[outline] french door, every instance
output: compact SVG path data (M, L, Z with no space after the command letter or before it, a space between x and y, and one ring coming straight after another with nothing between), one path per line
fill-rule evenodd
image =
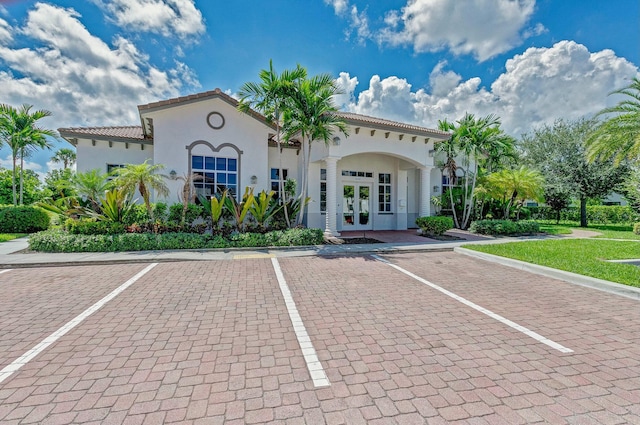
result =
M372 195L372 183L357 183L343 183L342 218L342 230L346 231L353 230L372 230Z

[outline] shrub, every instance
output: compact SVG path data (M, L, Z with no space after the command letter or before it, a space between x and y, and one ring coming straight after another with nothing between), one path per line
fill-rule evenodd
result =
M587 205L587 219L590 223L597 224L626 224L635 222L640 220L640 215L629 206L615 206ZM557 220L557 213L547 206L539 206L537 207L527 207L531 213L531 219L540 220ZM580 222L580 211L578 207L569 207L561 211L560 216L560 221L569 221Z
M15 207L5 207L0 210L0 233L30 233L44 230L48 228L50 224L50 216L43 210L37 207L25 206L19 206Z
M125 224L107 221L96 221L83 219L79 220L69 219L65 223L65 227L70 234L91 235L99 235L112 234L125 233Z
M635 223L633 229L633 233L639 235L640 235L640 221L639 223Z
M479 220L471 223L469 230L472 233L491 235L517 235L534 234L539 232L539 225L537 222L529 221L520 221L516 222L507 220Z
M451 217L439 216L431 216L427 217L420 217L416 219L416 224L423 230L423 234L439 236L443 234L454 227L453 219Z
M319 229L290 229L283 231L276 231L263 234L235 233L228 239L218 235L214 236L191 233L166 233L162 234L144 233L99 234L88 235L73 234L58 230L49 230L33 234L29 239L29 245L32 250L46 252L111 252L153 250L246 247L286 246L299 245L314 245L321 244L323 240L323 232Z
M185 224L191 224L199 218L204 218L205 211L203 206L189 203L188 206L185 217ZM168 214L168 220L180 223L182 221L183 205L182 203L175 203L170 206Z

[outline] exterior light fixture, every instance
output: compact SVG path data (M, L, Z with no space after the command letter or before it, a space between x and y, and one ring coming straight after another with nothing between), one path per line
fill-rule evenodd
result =
M439 191L439 187L440 186L437 185L433 186L433 191L434 193L438 193Z
M172 180L176 180L177 178L177 172L175 170L171 170L169 174L170 179Z

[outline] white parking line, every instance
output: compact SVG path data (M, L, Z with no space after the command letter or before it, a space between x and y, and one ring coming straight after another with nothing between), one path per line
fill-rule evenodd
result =
M424 284L429 286L454 299L492 318L542 343L563 353L572 353L573 351L529 329L499 315L445 289L422 278L376 255L371 255L375 259L386 264Z
M98 310L142 277L159 263L151 264L87 309L53 333L31 349L0 371L0 383L1 383L56 341L75 327L92 314Z
M0 270L0 274L6 273L12 270L13 269L3 269L5 270Z
M279 264L277 258L272 258L272 263L279 285L281 291L298 341L300 346L311 377L315 387L323 387L331 385L318 358L312 343L300 316Z

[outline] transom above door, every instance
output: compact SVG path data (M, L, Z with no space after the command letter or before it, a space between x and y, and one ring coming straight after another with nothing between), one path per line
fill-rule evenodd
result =
M344 231L355 230L370 230L373 228L372 223L372 196L372 183L353 182L355 183L343 183L342 200L342 228Z

